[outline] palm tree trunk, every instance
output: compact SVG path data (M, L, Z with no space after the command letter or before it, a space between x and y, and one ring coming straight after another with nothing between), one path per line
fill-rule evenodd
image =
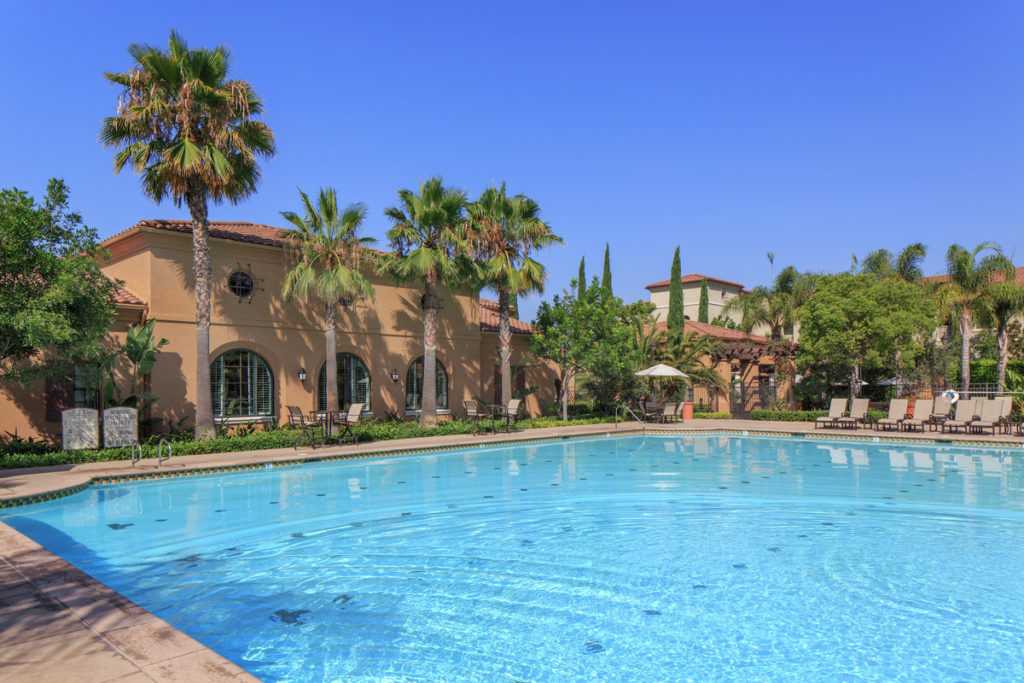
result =
M969 314L966 310L961 313L960 320L960 329L962 341L961 358L961 369L962 373L961 392L967 397L970 385L970 336L971 332L970 325L971 323Z
M574 370L567 370L564 377L561 387L562 420L567 421L568 419L567 412L569 384L574 374Z
M1008 334L1006 321L1000 320L997 326L997 338L998 360L997 368L998 372L998 384L1000 393L1005 391L1006 370L1008 358Z
M501 366L500 370L501 378L501 399L502 405L507 406L511 399L512 385L510 361L511 351L510 300L508 292L499 288L499 329L498 334Z
M421 427L432 427L437 425L436 386L436 339L437 317L436 290L436 274L432 271L428 271L425 281L423 305L424 319L424 356L421 413L419 423Z
M209 246L209 228L206 197L200 190L187 192L186 197L192 220L193 252L193 269L195 284L196 356L195 415L195 438L199 441L213 439L216 435L213 417L210 372L210 325L212 268Z
M326 411L336 411L340 410L338 390L336 333L337 306L335 302L326 302L325 307L325 324L326 370Z

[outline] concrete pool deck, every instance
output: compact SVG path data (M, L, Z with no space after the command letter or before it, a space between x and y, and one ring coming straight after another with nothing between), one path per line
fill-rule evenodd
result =
M196 681L257 680L245 671L56 556L5 524L0 525L0 679L42 681ZM198 470L288 461L465 447L515 441L640 432L639 423L611 423L525 430L512 434L459 435L335 446L318 449L282 449L174 457L158 468L153 458L132 467L127 461L121 461L0 471L0 502L88 485L93 480L132 474L185 473ZM667 425L647 424L648 432L729 431L869 440L875 437L902 441L1021 447L1024 438L1009 436L886 432L815 429L813 423L775 422L740 420L696 420Z

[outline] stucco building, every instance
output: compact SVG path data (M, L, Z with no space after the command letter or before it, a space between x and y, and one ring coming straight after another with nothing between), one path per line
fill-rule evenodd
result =
M155 335L170 340L158 356L148 386L158 398L151 415L162 429L194 414L196 391L211 391L215 417L220 422L284 421L288 406L295 405L307 413L325 404L325 350L321 303L313 300L285 300L280 293L290 258L282 229L253 223L212 221L210 225L210 246L213 272L210 344L211 387L195 387L196 361L191 222L147 219L102 242L112 257L101 269L110 277L124 282L117 295L117 318L110 343L122 343L129 325L155 318ZM384 277L369 273L376 297L340 306L337 334L339 393L343 406L364 402L366 416L415 416L420 406L423 355L420 292L415 286L398 286ZM441 291L438 315L437 390L439 414L463 413L462 400L478 397L489 403L496 394L497 304L470 291ZM91 401L82 383L50 382L25 387L11 384L0 385L0 431L59 440L61 410ZM542 401L555 402L555 374L544 364L531 363L517 380L518 390L535 389L524 401L525 414L539 414ZM528 357L531 325L513 319L513 364Z

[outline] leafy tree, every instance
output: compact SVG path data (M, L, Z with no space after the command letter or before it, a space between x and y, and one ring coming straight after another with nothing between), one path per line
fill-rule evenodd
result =
M62 180L50 179L45 202L41 205L26 193L15 188L0 191L0 302L0 375L9 379L26 381L60 372L66 365L53 362L98 354L115 314L114 295L117 285L102 274L96 261L106 258L106 252L98 245L96 231L84 225L80 215L71 211L68 205L69 192Z
M685 325L684 302L681 277L680 249L678 245L674 255L670 273L669 296L669 307L667 319L667 327L670 329L682 329Z
M477 258L479 259L484 283L494 288L498 295L499 329L498 333L501 375L501 402L506 406L512 397L511 340L512 335L510 320L515 297L520 294L542 291L546 275L544 267L531 257L532 253L546 246L563 241L541 220L539 206L530 198L521 194L509 198L503 182L500 188L492 187L485 190L477 201L468 206Z
M971 252L957 243L949 247L946 258L948 279L941 286L938 297L943 317L956 316L959 321L959 332L961 339L961 391L968 392L970 384L970 343L973 325L972 316L983 309L985 291L996 274L1002 273L1009 279L1013 279L1013 264L1002 252L997 244L990 242L981 242Z
M655 306L651 302L639 301L623 306L620 315L622 319L631 329L636 370L656 365L660 347L664 344L666 334L664 330L658 328L656 318L654 314Z
M904 248L898 255L894 255L888 250L883 248L870 252L860 263L854 256L854 265L860 265L860 272L870 274L880 278L894 278L910 282L919 280L923 277L922 265L926 256L927 248L923 243L913 243Z
M701 287L699 304L698 321L704 323L709 323L709 295L707 279L703 278Z
M812 284L812 279L799 273L795 267L788 266L775 276L771 287L758 286L749 292L741 294L728 302L723 311L724 315L738 310L742 315L741 330L749 333L759 326L763 325L769 327L769 336L773 339L781 339L784 331L792 327L798 320L800 308L806 299Z
M585 257L581 257L577 281L577 291L576 296L578 300L584 299L586 290L585 265L584 261Z
M808 299L800 310L801 338L796 360L803 371L817 372L829 368L846 373L850 380L851 397L855 393L860 368L882 367L895 357L897 349L912 360L922 349L923 341L934 329L933 305L922 288L896 279L878 279L870 275L844 273L818 277L813 296Z
M985 290L982 302L983 318L988 322L995 323L998 355L997 376L1000 391L1004 391L1006 386L1006 372L1009 353L1009 326L1011 319L1024 311L1024 287L1011 278L991 283Z
M367 211L362 204L351 204L339 213L336 192L333 186L320 190L318 202L315 206L306 194L299 190L304 216L288 210L280 213L295 228L287 233L298 262L284 277L282 291L286 299L296 296L306 298L314 296L323 302L326 358L326 404L328 410L339 410L336 331L338 305L342 302L350 304L361 297L374 297L374 289L360 268L367 263L367 253L362 247L376 240L358 235Z
M1024 361L1024 328L1019 321L1011 321L1007 327L1008 345L1008 352L1010 357L1018 361Z
M465 215L466 197L463 192L444 186L442 178L434 177L420 183L418 194L405 188L398 191L400 204L386 209L384 213L395 226L387 232L393 251L380 259L379 268L399 282L417 281L423 285L421 308L424 318L423 343L424 347L423 393L421 407L420 426L428 427L437 425L436 400L436 346L438 301L437 287L443 284L452 290L464 284L468 273L473 271L471 256L474 250L469 237Z
M581 301L567 289L554 297L551 303L541 302L533 323L539 330L531 336L530 345L534 355L554 363L558 371L559 391L563 420L568 419L568 388L582 370L593 375L588 381L588 389L595 395L595 402L606 407L624 392L633 392L638 385L637 378L632 374L635 370L635 336L621 316L621 301L605 299L604 292L595 277Z
M107 79L123 88L116 115L104 119L100 138L105 147L119 149L114 156L114 172L119 172L129 163L140 176L143 192L158 203L169 197L178 207L184 202L188 206L192 222L197 354L196 383L196 439L203 440L215 437L210 391L210 355L209 350L211 279L208 201L237 203L254 192L261 175L257 159L275 154L274 136L268 126L254 118L262 113L263 104L247 81L229 79L230 53L226 47L190 49L179 33L171 31L167 51L134 42L127 49L135 64L128 72L104 74Z
M604 257L604 262L603 273L601 283L601 288L605 298L610 298L613 296L612 285L612 279L610 265L610 248L607 242Z

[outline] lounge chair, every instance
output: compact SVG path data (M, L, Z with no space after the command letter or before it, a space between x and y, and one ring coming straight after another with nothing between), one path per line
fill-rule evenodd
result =
M472 420L474 423L474 433L479 433L479 421L481 417L485 417L479 411L478 406L475 400L464 400L463 403L466 413L467 420Z
M838 426L842 428L851 428L856 430L858 423L866 423L869 399L865 398L857 398L852 400L849 416L843 417L838 421Z
M934 399L934 403L931 415L929 421L933 431L946 420L949 419L952 411L952 402L949 396L940 395Z
M934 403L933 399L917 399L915 403L912 417L904 420L901 425L904 431L913 431L919 427L923 433L926 425L930 421Z
M952 433L958 431L961 427L966 433L968 430L968 426L975 418L977 414L977 399L962 399L956 403L956 406L954 418L945 420L942 424L942 433L948 430Z
M521 399L511 399L506 408L502 412L500 417L505 427L507 432L511 431L517 418L521 402Z
M318 447L317 442L320 432L321 423L317 420L307 418L298 406L291 405L287 407L289 412L289 424L302 432L302 436L309 439L310 446L314 449ZM293 447L296 451L303 438L299 438L293 443Z
M879 420L876 424L876 430L899 429L901 421L906 417L908 403L908 399L892 399L890 403L888 416Z
M353 443L358 443L358 438L351 428L358 424L361 418L362 412L365 404L361 403L352 403L347 412L336 424L343 426L343 431L336 437L339 445L346 435L353 437Z
M828 427L837 425L840 419L842 419L846 410L847 399L843 398L832 398L830 404L829 412L827 416L818 417L815 421L815 429L819 426Z
M984 433L984 429L991 429L993 436L1001 423L1000 417L1002 408L1002 401L995 399L983 399L979 418L968 424L968 430L975 433Z
M1011 415L1013 411L1013 406L1012 397L1008 396L996 397L996 400L1001 402L1000 421L1000 427L1007 434L1009 434L1011 430Z

